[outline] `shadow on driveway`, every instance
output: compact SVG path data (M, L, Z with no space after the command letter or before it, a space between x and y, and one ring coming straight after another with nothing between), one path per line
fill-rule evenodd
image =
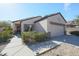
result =
M52 38L53 40L63 42L74 45L79 46L79 36L67 35L63 35L65 36L61 36Z
M5 43L0 43L0 52L5 48L8 43L9 42L3 42Z

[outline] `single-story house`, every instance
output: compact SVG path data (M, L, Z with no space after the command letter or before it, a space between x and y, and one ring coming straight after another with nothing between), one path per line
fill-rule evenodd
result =
M59 13L56 13L42 17L41 16L33 17L25 19L23 19L15 21L12 22L11 27L12 27L14 32L22 32L31 30L39 32L44 32L51 33L49 34L53 37L54 36L58 36L66 34L65 33L65 25L66 21L62 15L62 14L58 12Z

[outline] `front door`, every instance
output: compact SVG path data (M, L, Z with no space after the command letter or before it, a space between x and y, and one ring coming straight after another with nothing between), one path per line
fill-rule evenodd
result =
M21 31L21 26L19 25L17 25L16 29L17 27L17 33L20 33Z

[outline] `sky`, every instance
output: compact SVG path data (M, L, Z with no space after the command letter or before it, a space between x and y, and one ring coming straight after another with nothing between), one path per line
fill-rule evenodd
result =
M18 3L10 4L12 3L8 3L6 4L0 4L0 21L13 21L21 19L26 18L37 16L44 16L59 12L63 15L64 18L68 21L75 19L75 17L79 15L79 4L75 3L76 4L66 3L35 3L37 4L33 3Z

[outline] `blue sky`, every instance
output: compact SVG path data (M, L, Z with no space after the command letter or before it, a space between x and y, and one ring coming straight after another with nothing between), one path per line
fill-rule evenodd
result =
M20 3L18 4L0 4L0 21L6 21L10 20L8 21L18 20L19 19L26 18L34 16L43 16L58 12L62 12L61 13L67 21L72 20L78 15L79 15L79 4L63 3L46 3L48 4L44 3L40 3L39 5L39 3L33 4L35 3L28 4L30 3L21 3L23 4Z

